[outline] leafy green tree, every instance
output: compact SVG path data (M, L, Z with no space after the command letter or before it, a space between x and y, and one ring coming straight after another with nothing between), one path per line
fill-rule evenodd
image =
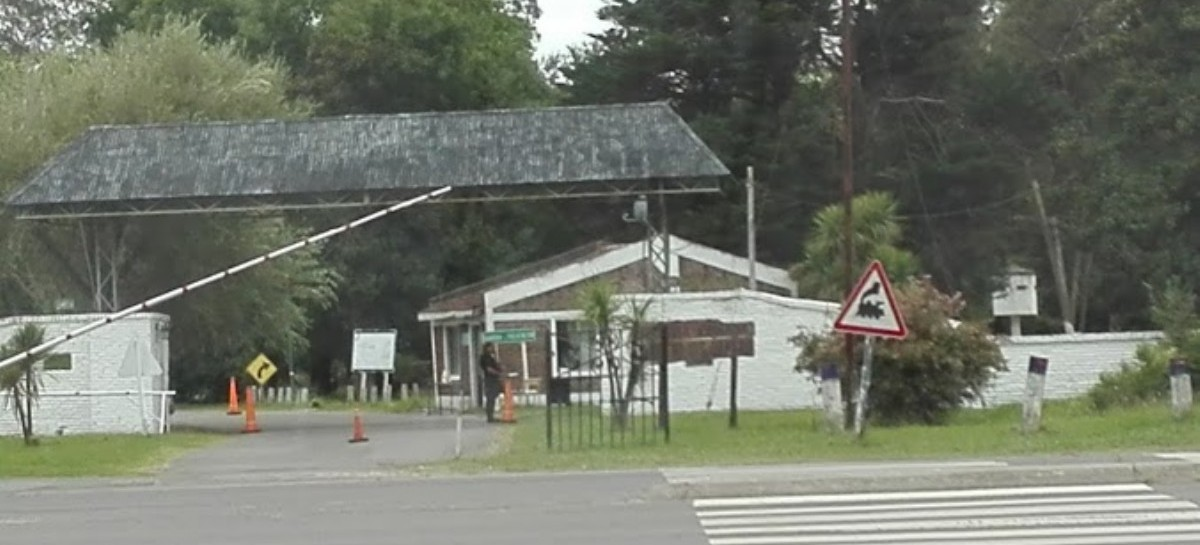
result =
M590 43L575 49L560 75L566 82L562 86L571 103L600 103L669 100L696 132L740 178L748 166L754 166L758 183L761 259L770 262L790 261L800 248L796 236L808 227L807 217L836 195L836 90L826 72L830 62L823 47L833 20L829 3L818 0L689 0L641 0L637 2L609 1L599 16L613 26ZM721 196L671 198L671 224L674 231L729 250L744 251L744 194L740 185L730 185Z
M309 92L332 113L384 113L414 111L472 109L530 104L549 96L547 87L532 58L531 28L520 18L504 13L493 0L462 0L455 2L436 0L341 0L331 5L314 35L310 56Z
M58 47L76 47L84 42L88 17L102 7L104 0L6 0L0 7L0 52L19 54L43 52Z
M286 99L287 76L277 63L253 63L241 58L233 45L207 45L198 26L172 21L160 31L125 33L109 47L71 55L59 53L20 62L11 76L0 81L0 150L0 188L7 193L22 183L33 170L90 125L296 117L308 115L311 105ZM319 248L303 250L200 292L165 304L162 310L173 317L173 368L180 380L176 385L182 399L215 391L221 379L258 351L304 350L311 312L331 303L337 276L317 260ZM125 220L125 243L136 256L125 261L121 277L122 303L138 301L297 239L302 231L276 218L194 215ZM76 261L53 261L53 249L66 256L78 241L80 225L59 222L36 225L15 221L0 215L0 240L14 252L16 265L0 269L5 284L25 287L19 311L46 311L56 297L86 295L90 290Z
M313 34L324 12L333 0L110 0L108 6L91 17L88 33L90 39L104 46L111 45L122 32L129 30L154 31L159 30L172 19L181 17L198 22L206 39L213 44L237 42L245 53L260 61L269 57L281 59L295 76L306 72L308 53Z
M909 330L909 337L903 341L887 340L875 341L873 375L870 389L870 419L885 424L913 423L940 424L965 402L980 398L989 381L999 372L1005 370L1005 361L999 348L985 327L978 323L960 320L965 302L959 295L951 296L941 292L927 278L912 278L897 285L896 298ZM792 340L802 349L795 368L800 372L818 373L827 362L840 360L845 349L845 335L802 332Z

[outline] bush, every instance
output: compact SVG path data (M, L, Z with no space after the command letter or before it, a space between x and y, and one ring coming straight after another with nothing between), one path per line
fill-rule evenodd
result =
M1088 391L1087 396L1090 403L1098 410L1104 410L1116 406L1125 406L1165 400L1169 394L1169 364L1174 351L1168 342L1141 346L1137 350L1134 362L1123 362L1119 371L1102 374L1098 383Z
M1006 368L1002 353L983 325L953 321L960 316L965 304L960 296L949 296L938 291L928 279L914 278L899 286L896 297L909 329L909 337L902 341L876 340L870 399L871 420L884 424L915 423L942 424L951 413L965 402L976 398L996 373ZM798 371L816 373L823 363L843 360L844 336L831 334L811 335L803 332L792 341L802 348L796 367ZM861 361L861 352L856 361Z
M1152 305L1151 315L1155 325L1162 329L1166 337L1164 341L1139 347L1135 355L1135 362L1124 362L1118 371L1102 374L1098 383L1087 392L1088 401L1100 411L1115 406L1123 406L1165 401L1170 396L1169 365L1172 357L1181 357L1190 363L1200 361L1200 336L1195 310L1196 298L1191 287L1175 278L1171 278L1162 287L1148 289ZM1193 388L1197 387L1197 378L1192 375Z

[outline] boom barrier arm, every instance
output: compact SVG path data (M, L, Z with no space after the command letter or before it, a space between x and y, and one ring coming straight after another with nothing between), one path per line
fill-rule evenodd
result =
M61 344L129 316L148 309L201 287L214 283L312 244L340 234L398 211L443 195L451 190L449 185L416 197L393 205L337 227L328 230L254 258L219 272L174 289L112 314L67 333L54 338L24 352L0 361L0 369L40 355Z

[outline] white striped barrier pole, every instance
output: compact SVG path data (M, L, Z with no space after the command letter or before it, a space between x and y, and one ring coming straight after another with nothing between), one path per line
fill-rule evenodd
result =
M398 211L426 201L449 192L453 188L446 186L411 199L395 204L342 225L275 250L201 279L177 288L97 320L79 328L45 342L29 350L0 361L0 369L40 355L59 345L97 329L153 307L201 287L214 283L251 268L328 238L335 236Z

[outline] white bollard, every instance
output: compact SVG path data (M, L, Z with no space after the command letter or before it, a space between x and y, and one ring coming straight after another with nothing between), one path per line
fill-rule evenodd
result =
M844 408L841 393L841 386L837 364L829 364L822 367L820 372L821 384L821 394L826 424L829 430L839 432L844 431Z
M307 387L303 387L299 389L300 399L300 404L307 405L309 401L309 391Z
M413 397L420 397L420 390L419 383L413 383L412 386L412 392L411 392Z
M1172 401L1172 413L1175 418L1183 418L1191 409L1193 398L1191 379L1186 361L1176 358L1170 362L1170 381Z
M1023 420L1023 429L1026 434L1040 430L1041 425L1042 411L1046 375L1048 370L1048 359L1040 356L1031 355L1029 359L1027 381L1024 403Z
M463 421L461 411L457 416L456 421L455 444L455 459L460 458L462 453L462 427Z
M400 397L403 400L407 400L409 397L409 384L401 384Z

